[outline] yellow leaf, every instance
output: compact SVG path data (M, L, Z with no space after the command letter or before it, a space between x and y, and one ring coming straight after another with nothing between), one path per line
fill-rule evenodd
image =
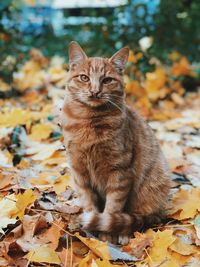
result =
M90 250L89 252L86 257L85 257L79 262L78 267L91 267L92 261L97 258L96 257Z
M167 77L164 69L160 67L158 67L154 72L148 73L146 75L146 79L144 83L144 87L148 96L150 100L155 101L161 97L163 98L164 97L169 93L169 89L165 87L165 84L167 80Z
M110 260L111 259L109 251L109 249L106 243L92 238L85 238L81 236L77 233L74 235L80 240L87 246L98 256L102 259L106 260Z
M139 59L140 60L143 56L143 54L141 52L135 53L131 50L130 49L128 61L129 62L137 63Z
M168 248L176 239L177 238L173 236L173 230L163 230L165 231L160 231L152 233L152 237L154 238L153 242L153 246L150 248L149 253L149 259L148 257L149 263L161 263L167 256L168 252ZM153 232L152 230L151 232Z
M126 83L126 88L125 86L126 93L132 93L134 96L139 97L144 97L145 93L144 88L142 88L142 87L138 81L134 80L131 80L133 81L128 81L130 82Z
M95 266L100 267L119 267L119 265L113 264L109 262L111 261L107 260L104 259L104 260L99 259L95 260L97 261L93 260L93 263L94 261L96 265L93 266L97 267Z
M190 260L191 256L185 256L181 255L178 253L172 251L168 251L166 258L166 260L164 263L159 266L166 267L176 267L185 266L186 263ZM193 267L192 265L191 267Z
M52 131L52 126L51 128L50 124L36 124L32 127L31 134L29 136L31 140L38 141L44 140L47 139Z
M26 190L23 194L19 193L16 197L17 202L16 203L17 211L14 215L13 213L13 217L19 217L19 219L23 219L25 210L27 207L28 206L33 203L36 199L36 197L33 193L31 189Z
M5 92L10 90L11 88L11 86L5 82L5 81L0 78L0 91Z
M28 89L29 88L39 88L44 85L45 74L43 70L41 69L41 65L37 62L33 60L30 60L26 62L19 72L15 74L14 81L14 85L17 90L22 92Z
M198 210L200 210L199 202L200 198L200 189L198 188L192 188L192 190L191 191L187 191L182 189L178 192L176 194L173 199L173 208L170 212L170 217L173 218L173 213L177 219L181 220L189 218L194 218ZM178 212L179 211L181 212L178 214L174 214Z
M40 248L36 248L30 251L29 252L28 254L23 257L27 259L31 262L43 263L60 264L60 260L58 256L54 250L48 247L38 247Z
M68 175L61 175L63 176L59 176L57 180L55 182L53 186L54 189L56 193L56 194L60 195L59 194L65 191L67 186L69 186L73 187L73 182L70 176Z
M11 111L3 113L2 111L0 114L0 126L7 127L14 127L18 125L22 125L27 123L30 119L30 111L26 110L21 110L23 109L15 108L17 109L12 109Z

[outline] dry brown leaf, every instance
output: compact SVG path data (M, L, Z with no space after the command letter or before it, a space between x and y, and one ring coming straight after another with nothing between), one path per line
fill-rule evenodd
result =
M134 233L135 238L131 239L128 245L124 246L123 247L123 251L128 253L129 254L134 255L135 257L140 259L144 257L142 256L146 256L146 248L152 246L152 243L153 237L150 237L145 234L142 234L138 232Z

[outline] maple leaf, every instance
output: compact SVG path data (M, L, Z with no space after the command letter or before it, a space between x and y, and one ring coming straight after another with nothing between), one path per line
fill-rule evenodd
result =
M24 213L26 208L36 200L36 196L34 195L32 190L31 189L27 189L23 194L19 193L20 194L16 195L16 211L12 216L16 218L17 217L19 217L20 220L23 219Z
M173 230L169 230L159 231L155 232L151 230L148 230L146 234L148 236L152 238L153 240L153 244L148 253L149 255L148 259L147 257L147 262L149 262L149 264L154 263L160 263L167 258L168 252L168 247L173 244L177 237L173 236Z
M173 199L173 207L170 211L169 213L169 217L174 218L180 220L191 218L194 218L198 210L200 210L199 204L200 194L200 189L198 188L192 188L191 191L187 191L182 189L176 193Z

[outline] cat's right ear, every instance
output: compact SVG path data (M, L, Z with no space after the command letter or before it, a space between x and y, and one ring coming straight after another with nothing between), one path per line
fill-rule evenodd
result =
M78 43L74 41L72 41L69 45L69 65L70 69L72 69L82 62L87 59L87 56Z

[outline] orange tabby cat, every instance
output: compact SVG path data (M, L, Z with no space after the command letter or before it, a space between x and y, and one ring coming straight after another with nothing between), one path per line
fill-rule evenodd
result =
M97 57L87 57L81 48L76 42L71 42L69 49L69 64L70 68L62 115L62 126L69 163L79 196L80 202L84 211L80 219L84 228L89 230L98 231L101 239L126 245L133 230L138 229L146 222L153 222L161 216L167 202L170 183L168 176L168 168L157 141L151 129L143 119L125 104L125 97L123 77L123 71L128 58L129 50L126 46L121 49L109 59Z

